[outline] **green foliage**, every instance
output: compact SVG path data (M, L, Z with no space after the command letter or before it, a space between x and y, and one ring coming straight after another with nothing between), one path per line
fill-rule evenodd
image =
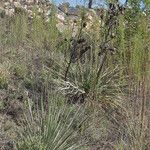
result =
M15 75L20 78L24 78L27 74L27 67L25 65L21 64L14 64L13 69L13 71L14 75Z
M11 43L9 44L18 45L22 43L25 42L28 31L28 26L27 15L25 13L21 14L23 13L19 13L15 15L12 19L10 23L10 33L8 41Z
M25 77L24 80L24 84L27 89L33 89L35 83L34 82L33 78L31 77Z
M36 15L37 13L35 8L35 16L33 16L31 27L31 39L33 43L31 43L33 46L46 49L53 49L54 51L56 44L57 46L58 31L56 27L56 23L57 23L55 15L55 10L54 7L51 11L51 15L46 21L45 18L41 15Z
M133 46L133 50L131 54L132 55L131 58L131 63L133 68L135 72L136 75L137 73L137 76L141 76L143 73L142 69L143 65L144 60L145 62L144 56L144 52L142 39L140 35L135 35L134 39L132 40L134 41Z
M44 19L43 21L42 17L38 16L34 16L33 19L32 28L32 32L31 30L32 34L30 35L33 37L31 37L33 41L35 46L41 46L41 43L43 43L45 39L45 32L46 34L45 30L46 30L44 23Z
M41 100L41 105L33 111L29 100L28 103L28 108L26 113L25 111L25 118L24 123L26 124L22 124L22 128L19 132L20 138L17 142L17 149L20 150L71 150L79 148L81 145L78 143L77 145L77 132L85 119L85 117L83 117L83 108L69 107L68 106L64 104L64 99L60 98L60 97L55 95L55 97L51 96L48 103L46 108L43 100Z
M4 103L1 99L0 104L0 113L1 111L2 110L4 109Z
M6 69L2 66L0 66L0 89L4 89L2 88L6 89L8 86L9 78L10 78L8 70Z

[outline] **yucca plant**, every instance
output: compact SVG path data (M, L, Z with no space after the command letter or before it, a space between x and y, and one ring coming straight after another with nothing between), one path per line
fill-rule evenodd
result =
M29 100L28 103L28 110L24 115L24 120L22 126L20 131L19 129L19 137L20 137L17 142L16 146L18 150L73 150L79 148L81 145L81 143L78 143L77 136L77 134L82 125L82 124L85 120L85 117L83 117L84 111L83 107L81 107L77 108L76 106L70 107L69 106L64 104L64 99L61 97L55 95L55 97L51 97L46 107L45 107L42 99L40 106L35 110L32 110L32 106Z

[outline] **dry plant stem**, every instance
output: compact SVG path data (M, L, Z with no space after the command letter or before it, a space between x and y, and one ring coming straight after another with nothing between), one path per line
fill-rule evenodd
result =
M97 85L99 77L105 62L107 58L107 51L105 51L104 55L101 62L99 69L97 73L96 80L96 84L94 85Z
M128 3L128 0L125 1L125 7Z
M78 56L77 63L79 68L79 72L80 72L80 78L82 83L83 82L83 76L82 76L83 75L82 69L81 69L81 63L80 60ZM79 55L78 55L79 56Z
M110 36L113 31L113 29L117 28L116 27L116 24L112 24L113 19L116 19L114 18L109 18L109 14L108 13L106 20L106 24L108 21L108 30L106 31L105 29L106 36L105 34L104 40L105 41L101 44L104 45L110 42L112 39ZM97 74L94 86L96 86L98 84L98 80L101 72L103 68L103 66L106 60L107 60L107 56L108 52L107 54L107 48L106 50L103 46L101 49L101 50L103 57L99 68ZM118 17L117 15L116 17Z
M145 79L143 79L142 88L142 96L143 94L142 99L141 112L140 116L141 114L140 118L141 116L141 121L140 134L140 135L142 139L142 134L144 123L145 109L146 111L145 105L146 107L146 101L147 95L146 97L147 93L147 84L145 83Z
M107 49L102 48L101 52L102 50L103 54L102 52L103 57L99 68L96 76L95 84L94 85L96 86L98 82L99 77L102 70L104 64L107 58ZM111 31L111 27L109 27L107 34L105 37L105 40L103 44L104 45L108 42L106 41L110 41L108 40L109 36L109 35ZM103 52L103 51L104 51L105 52ZM100 57L101 57L101 56L100 55ZM95 88L95 87L94 86L94 88Z
M65 74L64 80L67 81L67 76L71 65L72 59L73 52L68 63L67 68ZM77 38L74 49L76 49L77 45L77 42L81 36L82 31L83 27L83 18L81 21L81 26L79 27L81 27L78 35ZM71 45L69 45L69 50L71 47Z

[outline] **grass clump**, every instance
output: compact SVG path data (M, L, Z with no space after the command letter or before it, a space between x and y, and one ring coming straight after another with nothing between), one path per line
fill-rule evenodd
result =
M0 89L6 89L8 86L9 81L10 77L10 75L7 69L5 69L1 64L0 69Z
M27 67L24 65L20 64L16 64L16 66L14 63L13 71L14 75L20 78L24 78L27 74Z
M33 112L33 109L30 103L30 101L28 101L28 107L27 112L23 115L25 115L25 119L23 122L21 130L19 130L19 135L20 139L18 139L17 144L17 149L20 150L69 150L73 150L79 148L81 143L78 143L77 134L82 125L82 124L85 120L84 112L84 108L80 107L79 108L75 107L69 107L65 104L64 103L64 99L61 97L55 95L55 97L51 96L50 97L49 101L46 107L44 105L43 100L41 100L41 106L38 106ZM23 125L26 124L25 126Z

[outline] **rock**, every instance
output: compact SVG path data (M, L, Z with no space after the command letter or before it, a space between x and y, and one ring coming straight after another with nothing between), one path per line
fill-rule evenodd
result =
M33 5L34 4L34 0L27 0L26 3L28 5Z
M65 21L65 17L64 14L57 14L57 16L55 17L57 17L59 21L64 22Z
M29 19L33 19L33 18L35 15L42 16L45 20L47 23L50 19L49 18L51 14L52 3L48 0L6 0L8 1L4 1L0 2L0 16L2 19L5 15L10 17L18 13L22 12L26 12L28 15ZM56 20L57 18L57 29L61 32L62 32L68 29L69 30L73 31L72 34L73 37L76 36L79 26L78 28L78 23L82 22L81 21L81 14L80 7L72 7L68 4L70 3L63 3L61 6L60 4L58 8L57 6ZM86 10L85 19L86 17L86 28L85 26L84 30L91 30L93 24L95 24L95 19L102 19L104 13L102 9L88 9L90 10ZM33 12L33 8L36 8L38 13Z
M13 3L15 7L21 7L21 4L19 2L15 2Z
M5 2L4 5L4 7L6 7L10 6L10 3L9 2Z
M6 15L11 17L12 16L13 16L15 11L14 8L10 8L10 9L5 10Z
M67 29L67 25L66 27L62 22L58 22L56 26L58 30L62 33L63 32Z

